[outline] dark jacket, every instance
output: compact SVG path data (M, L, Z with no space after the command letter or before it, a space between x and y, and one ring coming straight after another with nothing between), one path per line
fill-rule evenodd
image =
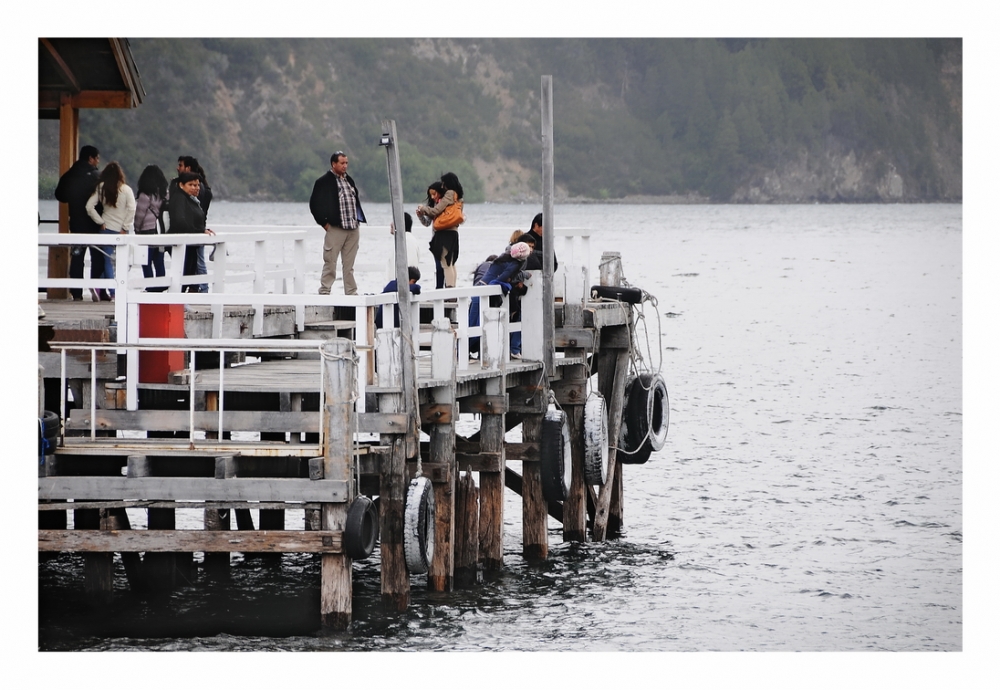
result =
M528 241L529 238L534 241L534 250L527 261L526 270L541 270L543 267L543 238L532 230L530 230L520 237L518 241ZM558 270L558 260L553 252L553 271Z
M206 223L210 204L213 198L213 194L211 189L208 185L203 176L199 174L201 184L198 199L206 218ZM185 194L180 188L179 177L171 180L168 185L167 197L168 201L173 194Z
M309 207L316 223L322 227L328 224L340 228L342 224L340 209L339 192L336 177L332 170L328 170L326 174L316 180L310 199ZM356 185L350 175L345 175L347 181L354 192L358 218L359 222L367 222L360 202Z
M55 191L55 196L58 201L68 204L69 218L69 231L76 233L97 233L100 229L100 225L94 222L86 210L86 204L96 188L99 180L99 173L97 168L89 164L87 160L79 159L60 178Z
M508 251L501 255L493 261L483 277L475 285L489 285L497 283L504 283L509 285L516 282L519 275L525 266L526 261L513 258Z
M170 224L167 232L172 234L181 233L185 234L196 233L204 233L206 228L205 214L199 203L189 195L176 188L169 198L168 209Z
M374 320L375 326L381 329L383 326L383 305L378 306ZM382 293L397 292L397 280L392 280L383 289ZM414 283L408 286L411 294L418 295L421 293L421 285ZM399 327L399 309L398 305L394 305L394 327Z

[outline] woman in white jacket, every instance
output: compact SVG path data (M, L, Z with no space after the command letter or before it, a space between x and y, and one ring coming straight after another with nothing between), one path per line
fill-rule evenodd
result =
M112 160L101 173L98 186L86 204L87 213L100 227L100 234L113 234L126 233L133 229L136 206L135 196L131 188L126 185L124 172L118 162ZM103 246L98 248L104 263L103 278L115 279L115 258L113 246ZM105 301L113 299L114 291L95 290L96 298Z

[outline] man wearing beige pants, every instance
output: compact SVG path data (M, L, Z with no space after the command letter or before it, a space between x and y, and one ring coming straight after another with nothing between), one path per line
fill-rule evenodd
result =
M332 285L336 278L336 263L340 256L343 270L344 290L346 295L356 295L358 290L354 275L354 264L359 248L359 223L366 222L354 180L347 173L349 159L343 151L337 151L331 157L331 169L316 181L310 199L310 210L317 224L325 229L323 252L324 265L320 282L319 294L330 294Z

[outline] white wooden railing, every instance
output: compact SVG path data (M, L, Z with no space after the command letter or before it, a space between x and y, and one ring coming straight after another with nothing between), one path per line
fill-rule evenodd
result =
M296 331L304 331L306 307L352 307L356 309L355 347L360 351L372 350L375 338L374 330L367 327L379 305L383 306L385 324L391 325L396 293L357 296L304 294L304 275L312 267L306 264L304 242L309 235L305 229L273 227L213 235L126 235L38 234L38 247L96 245L116 247L116 279L39 278L39 288L115 289L115 319L118 325L118 348L126 354L127 407L137 409L138 349L130 346L151 344L152 340L139 337L139 309L142 304L208 305L213 315L211 339L188 339L176 349L214 347L222 334L225 306L251 305L255 319L249 336L263 336L265 307L286 306L294 307ZM452 310L459 372L470 368L470 339L478 337L492 341L494 355L502 348L498 358L476 364L487 369L509 362L508 333L522 329L522 355L527 359L541 360L544 351L540 275L533 271L526 296L522 300L522 323L509 323L507 297L498 309L488 307L488 297L502 294L498 286L452 288L427 291L411 298L413 340L419 357L419 345L430 345L430 335L421 333L419 316L422 305L430 305L434 319L441 319ZM555 232L560 262L553 294L567 303L585 303L589 289L590 231L573 229ZM206 261L207 275L183 276L183 253L189 244L215 248L215 261ZM168 246L174 259L163 277L145 278L133 268L147 263L147 252ZM365 385L372 379L369 359L361 356L358 369L359 387L359 410L363 411ZM243 243L253 244L252 261L233 262L228 250ZM469 310L473 297L480 297L480 326L469 325ZM209 284L209 293L181 293L184 285ZM257 343L244 342L244 349L257 349ZM145 292L149 288L161 288L165 292ZM242 283L248 290L232 291Z

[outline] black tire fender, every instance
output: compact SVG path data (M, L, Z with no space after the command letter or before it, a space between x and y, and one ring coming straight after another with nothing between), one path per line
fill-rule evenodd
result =
M648 412L646 408L646 392L640 384L640 378L632 376L627 382L624 397L625 401L619 441L620 451L617 456L623 464L643 464L648 461L652 451L652 446L646 437L648 426Z
M435 506L433 486L430 480L425 477L416 477L410 483L406 498L404 512L404 537L403 541L405 561L409 572L413 574L421 574L426 573L433 558L435 537Z
M600 394L594 393L589 396L584 409L583 437L584 443L584 475L586 483L593 486L603 486L607 477L609 457L608 446L608 415L604 398Z
M369 557L377 544L379 533L379 521L374 502L366 496L358 496L350 505L346 516L343 541L345 554L353 560L363 560Z
M637 447L641 444L649 444L651 451L659 451L665 444L669 423L669 402L665 382L660 374L644 372L637 377L630 390L626 412L627 423L632 437L632 446Z
M565 500L568 495L571 478L572 465L571 444L568 420L561 410L548 410L543 417L540 439L540 466L543 497L550 502L560 502Z

